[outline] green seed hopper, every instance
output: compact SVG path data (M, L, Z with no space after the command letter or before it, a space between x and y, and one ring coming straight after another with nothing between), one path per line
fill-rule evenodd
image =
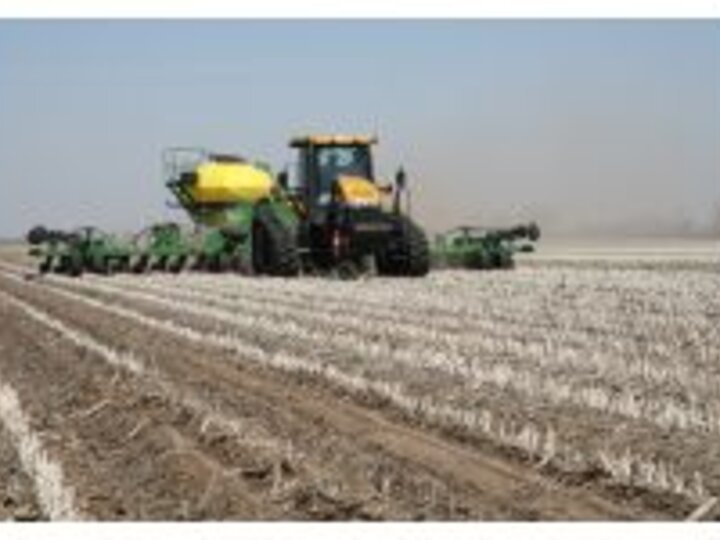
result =
M185 236L170 228L172 224L151 230L151 243L156 253L161 245L170 252L168 256L189 261L194 269L214 271L236 270L263 274L292 276L300 271L300 262L295 243L298 221L295 209L266 166L261 163L251 163L238 156L210 153L201 149L176 148L165 151L164 158L166 185L178 203L187 213L195 224L195 230L191 236Z

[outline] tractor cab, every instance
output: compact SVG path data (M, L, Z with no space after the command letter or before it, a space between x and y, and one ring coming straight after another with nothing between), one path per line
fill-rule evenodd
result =
M352 136L307 136L291 139L290 146L298 150L298 165L296 182L294 188L295 195L308 207L326 207L334 203L338 203L351 206L379 206L381 202L381 191L375 183L371 148L377 141L374 137Z

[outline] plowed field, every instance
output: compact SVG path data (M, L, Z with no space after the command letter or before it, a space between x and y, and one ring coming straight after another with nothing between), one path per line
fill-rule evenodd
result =
M682 519L692 514L707 520L720 517L713 495L720 493L720 274L717 260L595 264L562 259L531 261L510 272L439 271L424 279L363 279L351 282L305 278L292 280L199 274L67 278L58 276L35 277L22 256L5 252L0 267L0 519L261 520Z

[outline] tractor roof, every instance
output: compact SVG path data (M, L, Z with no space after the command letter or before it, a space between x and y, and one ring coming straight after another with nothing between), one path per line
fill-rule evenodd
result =
M292 138L290 142L291 147L324 146L371 145L377 143L377 137L373 136L330 135L308 135Z

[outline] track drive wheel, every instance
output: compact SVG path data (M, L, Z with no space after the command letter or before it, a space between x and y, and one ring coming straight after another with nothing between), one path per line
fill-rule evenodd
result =
M391 240L385 249L377 254L376 262L378 274L388 276L421 277L428 274L430 267L430 256L427 238L423 230L406 216L399 216L400 224L400 234Z
M288 277L298 275L300 268L300 259L296 239L291 231L286 228L268 205L261 205L257 207L253 224L253 251L252 256L254 273Z

